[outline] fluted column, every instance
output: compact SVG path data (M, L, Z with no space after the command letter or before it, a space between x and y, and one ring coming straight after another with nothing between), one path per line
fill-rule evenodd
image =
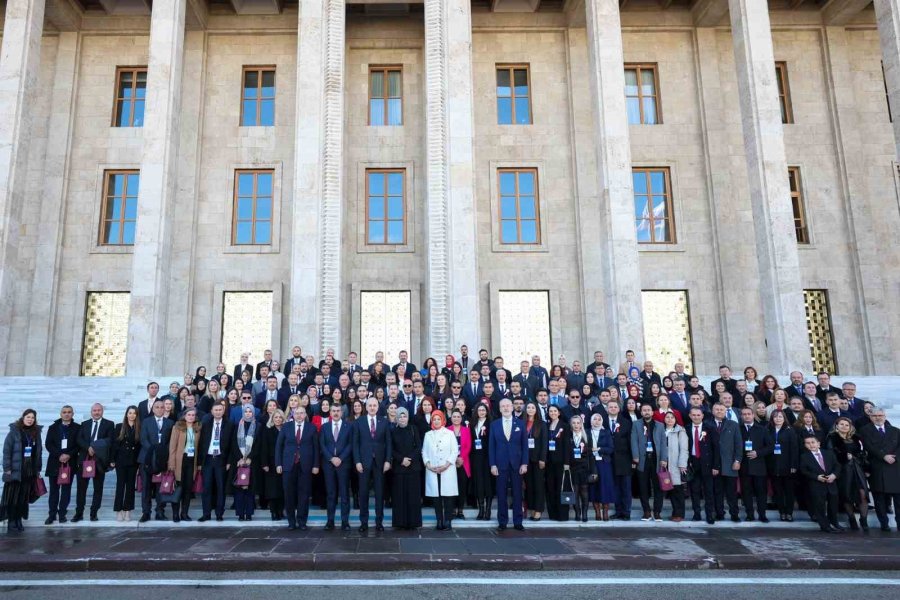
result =
M473 157L473 127L471 12L469 0L425 0L426 145L427 271L429 354L435 356L453 352L462 344L477 348L479 344L479 312Z
M323 356L325 348L332 348L341 356L341 287L343 92L345 49L345 0L301 0L299 6L294 184L292 210L292 230L289 344L316 349Z
M896 158L900 161L900 7L897 0L874 0L877 24L881 43L883 65L890 104L893 115L893 126L895 142L897 150Z
M132 282L126 370L129 376L149 376L162 373L166 344L166 326L169 290L169 254L173 207L178 173L178 149L184 42L186 0L154 0L151 16L145 122L142 131L143 141L135 241L132 265Z

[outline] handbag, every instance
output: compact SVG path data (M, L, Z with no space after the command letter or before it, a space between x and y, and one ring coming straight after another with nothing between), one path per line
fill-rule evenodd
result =
M249 466L239 466L236 470L234 485L240 487L248 487L250 483L250 479L251 473Z
M96 474L96 461L92 459L85 459L82 463L82 477L85 479L93 479Z
M173 472L169 471L161 474L161 478L159 491L160 495L167 495L173 493L175 486L175 476Z
M203 492L203 477L201 471L197 471L195 475L192 488L192 493L199 494Z
M139 469L136 475L135 488L136 493L143 493L143 479L142 474Z
M56 481L57 485L71 485L71 467L67 464L61 464L59 468L57 477Z
M591 473L588 477L588 478L587 482L590 484L594 484L598 482L599 480L599 475L596 473Z
M671 475L667 469L660 469L657 474L659 481L660 489L663 491L670 491L674 489L674 485L672 481Z
M163 473L161 472L159 473L155 473L151 475L151 483L156 484L160 484L162 483Z
M695 470L690 461L685 472L682 476L682 483L689 483L695 478L696 474Z
M33 483L31 501L34 502L39 498L47 494L47 490L46 485L42 477L36 477Z
M157 496L159 503L164 504L169 503L171 504L180 503L182 494L183 486L175 486L170 492L163 492L161 487Z
M564 471L561 483L560 500L560 505L570 506L575 504L575 494L574 485L572 479L571 472L567 470ZM570 490L566 492L566 476L568 476Z

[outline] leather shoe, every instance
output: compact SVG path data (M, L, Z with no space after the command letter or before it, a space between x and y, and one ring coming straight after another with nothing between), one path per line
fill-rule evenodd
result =
M785 515L785 521L788 522L793 522L794 520L793 516L789 514Z
M202 523L210 520L212 518L208 515L202 515L198 520L198 522Z
M341 527L341 531L348 532L346 531L350 531L350 525L348 524L343 524Z
M383 524L377 524L375 528L376 531L379 532L384 532L385 530Z
M68 522L68 519L64 516L60 516L58 520L60 524L63 524Z
M692 518L692 521L697 522L702 521L702 516L698 513L696 514L694 514Z
M331 531L335 529L335 526L333 522L327 522L324 528L325 531Z
M515 526L514 524L514 529L518 531L524 531L525 529L523 525L524 524L516 524Z
M364 533L368 531L368 525L366 524L362 524L358 529L358 530L360 533Z
M740 523L741 521L740 517L738 516L732 516L731 519L732 522L736 523Z
M224 517L222 516L216 516L216 520L217 522L221 522L224 521Z
M287 529L291 531L298 529L296 528L298 527L294 524L289 524Z
M890 532L891 530L889 525L885 524L880 526L880 530L883 532Z
M149 514L142 514L142 515L139 520L139 523L144 523L149 522L151 518Z
M54 523L54 518L52 517L48 517L45 521L45 525L50 525Z
M716 521L711 517L710 517L706 519L706 523L710 525L714 525Z
M770 521L767 516L761 516L758 520L762 523L769 523Z
M72 518L72 522L75 523L79 522L83 520L83 516L81 514L77 514Z
M297 529L301 531L308 531L308 529L309 529L307 525L303 524L298 526Z
M93 522L95 522L99 521L98 515L96 514L92 514L90 517L90 521Z
M507 525L503 524L499 524L497 528L500 531L504 531L507 529Z

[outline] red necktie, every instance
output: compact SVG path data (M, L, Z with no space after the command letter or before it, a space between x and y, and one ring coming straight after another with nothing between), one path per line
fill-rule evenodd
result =
M294 463L295 465L300 462L299 451L299 447L302 436L302 430L303 426L301 422L301 424L296 425L296 433L295 438L297 447L295 451Z
M694 458L700 458L700 443L699 428L694 426Z
M376 435L376 427L375 420L374 418L370 418L370 433L373 440L375 439Z

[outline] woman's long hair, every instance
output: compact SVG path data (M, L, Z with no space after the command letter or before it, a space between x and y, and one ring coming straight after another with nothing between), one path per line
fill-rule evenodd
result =
M16 422L16 428L30 435L37 435L40 429L38 425L37 414L35 410L31 408L26 408L23 412L20 418ZM24 418L29 414L34 415L34 424L30 427L26 427L24 424Z
M128 413L131 409L135 411L135 423L133 429L133 438L135 442L140 442L140 421L138 409L136 406L132 405L127 407L124 413L122 421L122 425L117 439L120 441L124 440L126 435L126 431L130 426L128 423Z

